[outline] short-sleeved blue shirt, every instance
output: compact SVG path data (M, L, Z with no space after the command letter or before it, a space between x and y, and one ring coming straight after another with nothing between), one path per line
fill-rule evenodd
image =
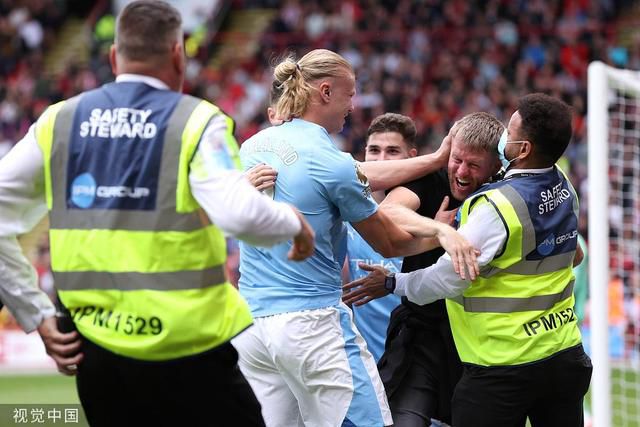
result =
M259 317L293 311L313 309L338 305L341 297L341 268L344 261L346 249L346 227L343 221L356 222L366 219L377 211L377 205L371 197L371 191L365 176L358 168L352 156L337 149L326 130L319 125L300 119L294 120L263 130L246 141L241 147L240 154L244 167L248 169L263 161L278 171L276 183L272 196L275 200L292 204L303 214L314 230L316 247L314 255L303 262L291 262L286 258L292 242L287 242L268 248L257 248L241 242L241 252L239 289L249 304L254 316Z
M353 306L354 323L367 343L367 346L377 363L384 352L387 330L391 313L401 302L401 298L393 293L384 297L373 300L361 306ZM349 280L353 281L369 274L357 266L359 262L372 265L379 265L391 272L396 273L400 272L402 264L402 257L386 258L376 252L358 233L352 226L348 225L348 235L347 252L349 264Z

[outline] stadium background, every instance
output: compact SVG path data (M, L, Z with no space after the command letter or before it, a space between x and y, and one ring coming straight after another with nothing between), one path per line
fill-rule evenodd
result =
M191 0L170 2L184 11L186 31L186 47L189 58L185 91L212 101L237 120L236 136L240 143L267 124L265 113L273 63L287 50L303 55L308 49L323 47L339 52L355 66L357 77L356 109L336 141L341 148L362 160L367 126L374 116L389 111L408 115L416 121L420 153L434 151L456 118L473 111L489 111L506 122L515 108L517 97L538 90L561 98L574 109L574 136L563 163L581 198L580 233L588 240L586 200L588 196L586 135L587 65L595 59L620 68L640 69L640 3L627 0L489 0L483 1L441 0L246 0ZM0 0L0 158L8 151L49 104L112 80L107 53L113 38L114 16L125 1ZM0 315L0 403L50 402L59 404L76 400L71 381L55 376L15 376L16 372L51 372L52 366L42 355L37 337L24 338L5 308ZM640 312L638 264L640 255L612 246L610 264L628 273L611 279L610 287L611 354L613 358L637 357ZM41 287L54 296L46 235L39 232L25 237L24 244L38 272ZM611 234L619 233L627 221L639 221L640 215L621 216L612 205ZM229 276L237 281L237 245L230 241ZM633 382L640 382L637 374L619 373ZM584 326L585 338L589 335L588 309ZM639 407L632 409L640 420Z

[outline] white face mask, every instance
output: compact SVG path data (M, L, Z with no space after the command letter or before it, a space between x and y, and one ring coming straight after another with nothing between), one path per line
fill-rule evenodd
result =
M505 129L502 134L497 147L499 158L502 164L501 173L505 172L508 168L512 162L518 159L518 157L511 160L508 160L505 155L505 150L508 143L517 143L521 144L525 141L507 141L507 130Z
M502 168L506 169L510 165L510 161L507 160L505 156L505 150L507 143L507 130L505 129L502 134L498 144L497 146L497 150L499 157L500 160L502 164Z

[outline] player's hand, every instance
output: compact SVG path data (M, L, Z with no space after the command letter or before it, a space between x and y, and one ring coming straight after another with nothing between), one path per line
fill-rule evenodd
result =
M55 317L50 317L43 320L41 324L38 326L37 330L45 346L47 354L55 360L58 371L66 375L76 375L78 364L83 360L83 354L79 352L81 345L81 339L77 331L66 333L59 332Z
M442 223L436 236L443 249L450 255L455 272L465 281L468 272L469 276L469 280L474 280L480 274L477 256L481 253L476 249L460 234L451 227Z
M377 265L371 265L359 262L358 264L359 268L370 272L369 275L346 284L343 287L343 292L342 301L348 305L354 305L359 306L367 303L375 299L389 295L389 291L384 288L385 279L389 272L381 266Z
M455 123L454 125L443 139L441 145L435 153L442 167L447 167L449 157L452 145L452 141L455 136L457 129Z
M274 187L278 172L270 166L264 163L260 163L245 172L245 175L249 181L257 190L262 191Z
M453 225L458 209L457 208L452 210L446 210L450 201L449 196L444 196L443 200L437 213L435 214L434 219L439 222L449 225Z
M312 228L303 216L296 208L292 207L299 219L302 227L300 232L293 238L293 245L288 254L288 259L295 261L301 261L313 255L315 244L315 234Z

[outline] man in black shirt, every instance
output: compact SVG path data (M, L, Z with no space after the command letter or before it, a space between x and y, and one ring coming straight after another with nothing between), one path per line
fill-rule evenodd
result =
M453 341L444 300L421 306L410 302L403 296L402 304L392 312L388 330L385 351L378 366L388 396L395 427L430 425L432 419L451 423L451 401L453 390L462 373L462 366ZM392 214L398 205L411 209L423 216L444 220L453 220L453 211L449 211L449 215L443 215L444 208L457 209L463 200L475 191L499 170L500 164L497 153L497 144L505 127L493 116L486 113L471 113L456 123L451 132L452 146L447 170L442 170L391 190L382 204ZM433 265L444 252L439 248L403 259L402 272L409 272Z

